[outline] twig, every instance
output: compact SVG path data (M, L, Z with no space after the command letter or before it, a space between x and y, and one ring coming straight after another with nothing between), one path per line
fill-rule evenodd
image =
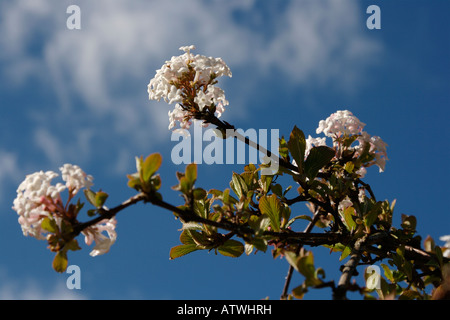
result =
M287 294L294 269L292 265L290 265L288 271L285 282L281 297L282 301L283 300L287 298ZM310 233L313 228L319 217L319 212L317 209L312 219L305 229L303 233ZM299 245L296 250L296 255L298 255L303 245Z
M232 130L232 135L229 136L234 137L261 152L265 154L269 157L274 161L285 168L293 171L298 173L298 167L273 154L270 150L268 150L257 143L242 135L238 132L234 126L226 122L219 119L212 113L208 112L209 113L200 113L197 117L204 120L208 123L214 124L218 128L224 133L228 130Z

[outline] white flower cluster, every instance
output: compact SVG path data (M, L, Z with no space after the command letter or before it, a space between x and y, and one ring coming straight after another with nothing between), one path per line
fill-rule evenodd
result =
M19 223L25 236L30 235L38 239L45 239L41 225L42 219L51 215L51 213L47 211L45 206L42 201L43 199L48 197L55 200L55 202L60 202L60 193L66 189L66 186L60 183L54 186L50 184L52 180L59 175L57 173L50 171L45 172L41 171L26 176L26 178L19 186L17 190L17 196L13 203L13 210L15 210L19 216Z
M360 143L356 148L356 153L358 154L362 153L368 143L369 147L369 154L373 155L375 158L367 164L366 163L366 168L372 165L376 165L379 167L379 171L382 172L384 171L387 158L387 149L386 151L387 144L378 136L371 136L366 132L362 132L361 136L356 139Z
M170 104L176 103L174 111L169 111L169 129L173 129L178 121L182 129L188 129L191 124L190 120L192 116L191 112L199 111L203 111L205 107L215 106L215 112L219 118L224 111L224 107L230 103L225 98L224 91L220 88L215 86L216 78L223 76L232 77L230 69L221 58L208 57L201 55L192 55L190 51L195 49L195 45L180 47L180 50L185 51L183 55L173 57L157 70L155 76L148 85L148 89L149 99L159 101L162 99Z
M365 125L365 124L359 121L351 112L347 110L339 111L329 116L326 120L321 120L317 129L316 132L318 134L322 132L327 136L332 138L339 137L342 135L353 135L360 134Z
M372 165L377 165L382 173L385 169L386 159L388 161L386 149L387 145L379 136L370 136L367 132L363 131L365 124L362 122L348 110L341 110L332 114L325 120L321 120L316 131L317 134L324 132L325 136L332 138L334 147L338 147L343 138L351 136L357 136L356 139L360 144L352 149L355 151L355 156L360 156L367 147L369 147L368 152L374 159L364 164L357 173L364 177L366 170L364 167L368 167ZM319 140L309 137L307 142L307 148L308 150L308 140L320 145L325 145L325 140Z
M25 236L29 235L38 239L43 240L47 238L46 233L49 233L41 227L44 218L48 217L54 219L59 227L60 227L68 206L64 206L61 196L62 191L68 190L69 194L69 201L83 188L88 188L92 186L93 177L87 174L77 165L65 164L60 169L62 175L62 179L65 183L58 183L52 186L52 180L59 175L52 171L44 172L40 171L26 176L25 180L19 185L12 209L16 211L19 216L18 221ZM96 255L108 252L110 244L114 243L116 236L114 231L115 219L113 218L101 226L95 225L90 227L86 234L86 242L92 243L95 239L96 245L92 255ZM106 230L110 236L109 242L105 241L105 237L101 232Z

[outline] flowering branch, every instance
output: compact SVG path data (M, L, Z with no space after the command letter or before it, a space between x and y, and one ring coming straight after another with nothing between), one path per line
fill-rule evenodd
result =
M181 194L185 202L177 206L165 201L159 191L162 184L158 171L163 159L158 153L136 159L136 172L128 176L128 186L138 193L112 209L104 205L108 197L106 192L92 190L93 178L77 166L66 164L61 169L63 183L51 184L58 174L51 171L41 171L27 176L19 186L13 206L24 234L46 241L50 250L56 253L52 268L61 273L67 268L67 251L80 249L76 238L82 234L87 245L95 244L90 256L107 253L118 237L115 230L117 213L139 202L149 203L174 213L182 223L181 244L172 248L169 254L172 260L198 250L212 250L225 256L236 257L253 252L266 252L271 245L273 258L285 257L289 264L281 299L302 298L309 288L332 287L334 299L345 299L348 290L356 290L369 299L374 291L382 299L394 297L420 299L445 297L450 291L450 237L441 237L447 243L442 247L436 245L431 237L426 238L421 248L421 239L416 233L417 220L414 216L402 215L401 227L393 227L392 220L395 202L378 201L370 185L362 181L369 167L376 165L383 172L387 161L387 145L379 136L371 136L364 129L366 125L348 110L338 111L319 123L316 134L324 133L325 137L307 137L295 126L287 139L281 137L277 155L239 133L234 126L220 118L228 104L223 90L217 86L218 78L225 76L231 77L231 71L222 59L191 54L194 46L180 47L184 53L165 62L148 85L149 99L175 103L174 109L168 112L170 129L187 134L192 119L201 120L204 126L215 125L224 139L231 136L266 154L273 163L279 164L278 171L268 174L263 170L267 164L245 166L241 174L233 173L229 189L208 191L196 186L197 164L188 164L184 172L177 172L178 184L171 188ZM306 247L326 246L333 252L340 252L340 261L347 259L336 287L333 280L325 281L325 270L315 267L313 252ZM386 260L389 265L381 264L385 276L364 273L365 286L351 284L351 278L356 276L358 267ZM285 188L277 182L277 177L284 174L290 176L297 187L297 196L289 199L285 196L292 186ZM76 199L82 189L86 200L94 207L86 211L91 220L80 222L78 217L85 204L80 198ZM311 213L292 217L291 206L304 202ZM304 282L288 292L294 270L304 276ZM294 231L297 220L307 220L308 224L303 231ZM424 291L429 284L436 288L431 295ZM312 232L314 227L321 228L323 232ZM327 138L332 140L331 146L327 145ZM63 192L68 193L64 202Z

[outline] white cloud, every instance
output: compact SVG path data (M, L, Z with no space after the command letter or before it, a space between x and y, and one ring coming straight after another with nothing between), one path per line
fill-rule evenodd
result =
M0 6L0 28L5 35L0 40L0 62L7 63L6 74L13 77L16 84L31 76L41 80L45 87L52 87L59 99L60 110L38 125L47 127L53 123L62 123L77 117L74 128L88 117L94 136L103 137L102 143L119 136L128 140L116 151L121 155L130 146L145 146L165 136L153 134L168 127L167 105L148 102L146 90L147 83L164 61L177 53L180 45L196 44L199 53L223 57L232 69L251 66L254 70L253 77L270 76L268 72L274 68L281 70L286 76L286 83L315 86L335 83L347 88L354 88L363 77L364 67L370 64L369 54L380 49L380 44L362 35L364 11L356 1L308 0L287 2L286 8L275 11L271 20L265 25L263 16L259 17L261 30L235 22L235 12L241 12L248 16L258 15L257 1L188 1L184 0L134 1L76 1L81 9L81 30L67 30L66 23L68 2L56 2L47 0L3 2ZM70 153L71 146L49 130L37 129L36 141L49 158L59 162L58 152ZM85 101L85 108L80 108L76 101ZM90 149L84 149L87 157Z
M0 204L3 199L3 195L5 192L5 187L9 186L12 183L16 183L21 177L21 171L18 166L17 161L17 154L3 150L0 149Z
M75 290L69 290L65 285L65 283L57 283L52 287L44 286L36 281L32 280L23 281L25 280L15 281L10 279L8 280L3 280L0 284L0 300L86 300L85 296Z

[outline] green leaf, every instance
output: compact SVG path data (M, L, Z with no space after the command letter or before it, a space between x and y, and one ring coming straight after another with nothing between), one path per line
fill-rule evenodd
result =
M264 252L266 252L267 248L267 241L266 239L256 238L252 240L253 246L258 250Z
M345 209L343 213L344 218L344 222L349 231L351 231L355 229L356 227L356 223L353 219L354 209L353 207L349 207Z
M159 153L156 153L149 155L144 161L142 165L142 173L141 175L143 182L148 182L150 178L160 167L162 162L162 158L160 154Z
M56 254L52 264L53 269L57 272L63 273L67 268L68 264L67 254L65 250L61 250Z
M345 170L349 173L351 174L353 171L355 166L353 162L352 161L348 161L344 166L344 170Z
M72 239L71 241L65 244L65 249L74 251L81 250L81 248L78 243L76 239Z
M238 174L234 172L233 171L232 180L230 183L230 186L235 193L239 198L240 199L244 194L244 196L247 194L248 190L247 185L242 177Z
M318 146L311 149L309 154L304 164L304 168L306 176L311 180L315 178L319 171L321 169L330 162L335 155L335 150L329 147L325 146Z
M189 183L193 186L197 178L197 166L195 163L191 163L186 166L185 176Z
M351 252L352 249L348 246L344 246L346 247L342 250L342 253L339 259L339 261L341 261L345 259Z
M382 269L383 267L385 277L390 281L393 283L395 280L394 281L393 271L390 269L389 268L386 264L381 264Z
M272 182L274 176L272 175L262 175L259 181L259 184L262 189L263 189L265 195L268 192Z
M95 204L96 200L95 199L96 193L89 189L84 189L83 191L85 195L85 196L89 203L90 203L94 206L96 206Z
M254 230L256 235L258 235L265 231L270 224L271 220L267 214L263 214L259 216L253 215L251 216L248 222L250 227Z
M197 188L193 190L193 196L195 200L201 200L205 198L207 194L205 190L201 188Z
M49 232L53 233L57 233L59 230L55 220L47 217L46 217L42 220L41 224L41 228Z
M378 217L379 212L378 207L373 207L371 211L364 216L364 222L365 226L369 228L369 227L373 225L377 219Z
M104 207L103 206L104 204L109 195L106 193L102 191L100 191L95 194L95 202L94 206L98 208Z
M228 240L222 245L218 247L218 250L222 255L230 257L239 257L244 251L244 245L240 242L236 240L232 239Z
M141 180L139 174L140 173L133 173L135 174L131 174L127 175L128 179L129 179L128 183L127 183L129 187L134 189L139 190L139 189L141 185ZM86 188L85 191L87 190Z
M303 172L303 165L306 146L306 142L304 134L300 129L295 126L290 135L290 138L287 144L289 150L292 156L296 163L299 170L299 174Z
M197 246L194 244L183 244L181 245L176 246L172 248L171 249L169 255L170 255L170 259L173 259L178 258L185 255L198 250Z
M192 239L199 249L206 249L211 243L203 232L199 232L191 229L192 230L185 230L191 235Z
M301 219L306 220L311 222L312 220L312 218L310 216L306 215L300 215L295 217L291 219L290 219L286 225L287 228L289 226L298 219Z
M299 256L293 252L289 251L287 251L286 253L285 251L285 256L288 263L298 272L299 272L298 262L299 258Z
M322 281L321 280L317 278L317 275L323 272L316 272L316 270L314 264L314 257L312 252L308 252L308 253L304 255L299 258L297 263L299 272L305 277L305 283L309 286L316 286L322 283Z
M270 196L262 196L259 202L259 208L262 214L266 214L270 219L271 223L271 226L276 233L280 230L280 218L282 207L281 208L281 203L277 197L277 196L273 194Z
M307 285L303 284L299 286L298 286L292 290L292 294L295 298L299 299L303 299L304 295L308 292L308 288Z

